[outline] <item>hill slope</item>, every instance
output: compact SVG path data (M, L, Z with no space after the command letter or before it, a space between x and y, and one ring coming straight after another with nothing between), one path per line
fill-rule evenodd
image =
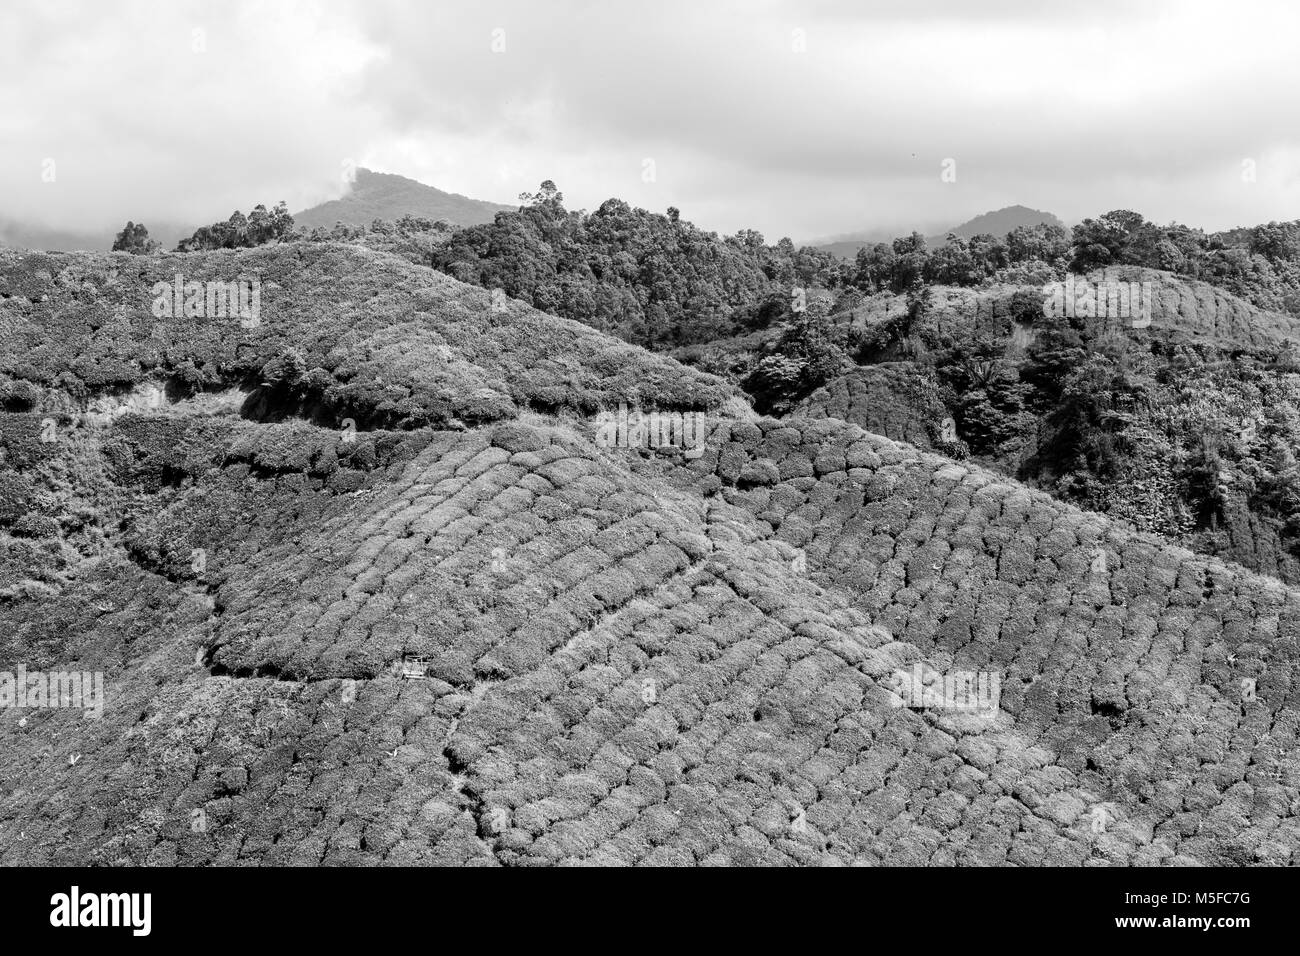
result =
M751 420L724 383L515 303L495 312L487 294L393 257L320 244L191 256L0 256L0 369L12 380L2 421L0 668L104 670L107 701L99 721L66 709L0 710L0 863L239 863L1290 863L1300 841L1300 766L1296 713L1300 592L1057 502L1003 478L868 433L842 420ZM147 312L151 282L178 270L193 276L261 275L263 320L254 330L195 319L160 324ZM591 413L634 395L647 407L704 410L710 423L701 455L600 443ZM987 715L905 704L895 672L917 666L930 675L972 670L1000 676L1001 700ZM325 373L314 393L300 387L288 349ZM185 362L204 372L207 391L181 390ZM339 428L341 411L353 412L359 431ZM492 395L466 394L482 378Z
M368 226L376 219L395 221L407 215L462 225L472 225L489 222L497 212L512 211L518 207L472 199L458 194L449 193L399 175L380 173L359 167L347 194L340 199L328 201L294 214L295 225L309 232L315 228L332 229L337 221L352 226Z

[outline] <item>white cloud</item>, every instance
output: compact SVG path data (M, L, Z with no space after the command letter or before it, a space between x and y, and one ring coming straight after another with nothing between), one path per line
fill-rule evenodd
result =
M295 209L337 193L344 158L481 198L503 201L552 177L573 206L592 208L613 194L655 210L674 205L705 227L728 231L747 226L799 238L869 227L944 224L1015 201L1073 219L1119 207L1211 228L1300 216L1300 135L1285 121L1300 70L1292 51L1300 10L1285 2L1191 3L937 3L918 11L909 3L572 2L412 3L342 0L336 3L177 3L0 7L0 184L0 214L60 226L118 224L127 218L207 221L260 201L288 200ZM40 183L40 162L50 156L59 164L56 184ZM195 28L207 29L207 53L189 50ZM1257 161L1257 182L1241 182L1242 159ZM956 160L957 182L941 182L940 163ZM655 160L656 181L643 181L645 158Z
M303 200L337 175L342 157L360 154L374 138L386 135L355 88L364 70L382 51L364 40L350 20L319 11L317 4L136 3L122 5L97 3L0 7L0 33L11 40L0 62L0 83L14 99L1 110L6 147L0 151L1 210L6 217L67 229L119 224L127 218L205 221L260 201ZM54 182L41 181L42 163L48 158L55 162Z

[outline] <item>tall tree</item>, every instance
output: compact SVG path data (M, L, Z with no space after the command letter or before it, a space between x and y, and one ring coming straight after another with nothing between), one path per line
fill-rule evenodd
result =
M112 247L112 251L122 251L137 255L146 254L158 251L160 247L159 243L149 238L147 227L143 223L137 224L129 220L122 231L118 233Z

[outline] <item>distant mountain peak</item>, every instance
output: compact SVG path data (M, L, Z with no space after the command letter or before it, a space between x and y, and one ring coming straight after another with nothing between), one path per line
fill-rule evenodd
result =
M331 228L339 221L352 226L368 225L376 219L395 220L407 214L464 226L491 222L497 212L515 210L516 206L483 201L444 191L401 175L357 168L355 180L345 195L294 214L295 224L309 231L317 227Z
M976 235L989 234L1000 237L1020 226L1032 226L1042 223L1052 224L1064 227L1064 223L1052 213L1033 209L1024 205L1016 204L981 214L957 226L926 236L927 245L932 248L946 244L948 234L954 234L960 238L969 239ZM812 244L851 260L860 248L882 242L888 242L897 236L906 235L910 229L897 230L890 236L878 228L844 235Z
M1021 226L1031 227L1040 224L1049 224L1064 227L1064 223L1053 214L1016 204L979 215L935 237L935 241L942 244L949 233L968 239L980 234L991 234L997 236L1002 236Z

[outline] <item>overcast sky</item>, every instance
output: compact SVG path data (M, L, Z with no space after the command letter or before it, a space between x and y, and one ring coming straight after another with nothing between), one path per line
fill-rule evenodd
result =
M659 212L672 204L699 225L729 233L744 226L799 240L862 229L943 226L1013 202L1050 211L1069 222L1118 207L1211 229L1300 217L1299 3L1283 2L1015 2L1008 0L789 2L702 0L456 2L159 0L155 2L0 2L0 218L62 229L101 229L130 219L198 224L283 198L294 211L340 194L345 162L399 174L477 198L509 203L547 177L556 181L571 208L593 208L612 195Z

